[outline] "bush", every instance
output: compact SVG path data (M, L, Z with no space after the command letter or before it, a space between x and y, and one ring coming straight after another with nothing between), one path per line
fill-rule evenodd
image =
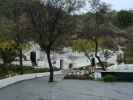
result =
M82 75L79 77L79 80L88 80L88 76Z
M49 68L37 68L39 69L34 69L34 72L37 73L49 72Z
M23 69L23 74L40 73L49 72L49 68L36 68L29 66L24 66L22 67L18 65L5 65L1 64L3 65L0 64L0 79L1 79L11 76L19 75L20 73L20 76ZM58 71L61 69L54 67L54 71Z
M66 79L70 79L83 80L93 80L93 78L88 75L90 74L87 74L83 75L67 75L63 78Z
M0 79L6 78L8 74L7 70L4 68L0 68Z
M2 49L0 47L0 56L2 59L4 64L6 64L4 65L8 64L6 65L11 64L12 60L13 62L17 56L17 50L9 48L8 50L8 48Z
M104 82L112 82L117 81L117 80L116 76L110 75L106 75L103 79Z

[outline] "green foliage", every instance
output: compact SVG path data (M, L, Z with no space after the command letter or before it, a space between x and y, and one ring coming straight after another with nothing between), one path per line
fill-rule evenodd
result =
M111 75L107 75L103 78L104 82L113 82L117 81L117 80L116 76Z
M19 55L18 52L19 47L20 48L24 48L26 50L27 48L28 50L30 46L27 42L27 44L24 43L22 44L18 47L16 42L15 42L12 40L7 40L3 38L3 39L0 40L0 59L1 57L5 65L6 64L10 64L13 60L14 62L15 58Z
M133 64L133 26L132 26L127 29L128 33L127 36L127 40L126 45L124 50L125 54L125 57L126 63L131 64Z
M94 52L95 50L95 45L94 41L85 39L77 39L79 40L74 40L72 46L73 51L82 52L91 53L89 52ZM99 48L106 49L111 49L116 47L114 45L113 47L113 42L112 44L111 39L106 37L107 38L103 37L101 37L97 39L99 46Z
M14 32L15 25L13 21L6 18L1 18L0 21L0 33L1 39L4 35L4 37L8 38L12 36Z
M21 74L21 70L22 70L20 66L10 65L11 66L5 65L0 65L0 79L3 78L9 77L8 76L8 75L15 76L17 74ZM25 74L36 73L40 73L49 72L49 68L35 68L28 66L23 66L23 73ZM59 68L54 67L54 71L59 71Z
M8 18L6 17L8 16L3 16L0 20L0 56L2 59L4 63L5 64L9 64L13 61L14 61L17 56L19 55L18 53L18 49L29 48L29 44L25 42L26 38L27 34L26 36L26 33L25 36L20 32L19 32L15 30L19 27L17 27L15 22L12 19ZM18 39L17 35L20 35L18 36L22 38L20 39L20 38ZM23 42L22 40L21 43L20 42L20 41L23 39ZM24 39L23 38L25 37L25 39ZM22 27L22 24L21 25Z
M5 65L6 64L11 64L12 60L13 62L17 56L17 50L13 49L9 48L11 49L0 49L0 56L2 59Z
M4 39L0 41L0 58L2 58L4 64L9 64L13 61L14 61L17 56L17 54L16 43L14 41L10 40L4 40Z
M77 39L79 40L74 40L72 46L73 51L83 52L88 51L86 52L91 52L95 50L95 45L93 41L84 39Z
M17 0L0 0L0 17L6 16L5 17L9 18L13 17L12 14L13 11L15 7L15 1Z
M106 49L105 50L107 49L112 50L117 50L117 45L115 40L114 42L115 38L113 38L110 36L104 37L104 36L100 38L100 40L99 44L100 48L104 49L102 50Z
M117 13L116 21L116 25L121 28L126 28L132 24L133 22L133 13L129 11L123 10Z
M5 78L7 77L8 73L6 69L2 67L0 69L0 79Z

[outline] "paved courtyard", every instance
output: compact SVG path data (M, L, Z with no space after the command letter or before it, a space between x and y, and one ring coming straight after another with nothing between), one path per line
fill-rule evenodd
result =
M49 78L43 77L45 78L40 78L32 80L26 81L21 82L7 87L2 89L0 89L0 100L133 100L133 83L107 83L91 81L70 80L64 80L52 83L48 83L47 80Z

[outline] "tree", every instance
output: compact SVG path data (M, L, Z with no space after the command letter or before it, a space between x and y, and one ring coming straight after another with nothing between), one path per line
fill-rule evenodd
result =
M77 39L79 40L74 40L72 45L72 49L75 51L82 52L84 52L84 54L88 59L91 63L92 52L94 52L95 48L95 43L94 45L93 41L89 40L91 41L89 41L85 39Z
M11 31L9 32L6 35L11 38L11 40L15 41L16 45L17 45L16 48L19 53L18 53L20 65L21 69L22 67L22 72L21 72L23 75L23 60L22 62L23 56L23 45L27 43L29 41L29 37L30 27L29 20L26 14L26 6L28 6L24 4L26 4L25 2L27 1L23 0L11 0L13 1L7 0L5 1L1 0L0 2L2 6L1 7L0 13L2 16L1 15L1 20L7 20L7 25L10 24L8 25L13 26L9 29L6 29ZM3 34L4 30L3 32L0 33Z
M16 47L16 43L10 40L11 41L7 40L9 41L6 40L6 41L1 40L3 41L0 41L0 57L2 58L4 66L5 65L9 65L13 62L11 61L14 61L18 54L17 53Z
M131 27L128 27L127 32L128 32L127 36L128 34L127 39L127 40L124 51L125 55L125 63L130 64L132 64L133 62L133 52L132 54L133 48L133 26L129 26Z
M126 34L124 34L124 37L119 37L118 42L119 40L119 45L124 48L123 50L125 55L124 56L125 60L124 58L125 61L123 62L128 63L132 63L132 51L131 53L132 49L132 32L133 18L133 12L129 10L130 11L124 10L120 10L122 11L117 12L114 17L113 20L115 25L119 27L121 30L125 31Z
M32 33L30 19L28 18L27 11L27 1L25 0L18 1L16 0L14 4L15 4L14 8L12 12L12 16L14 16L10 19L13 20L14 24L15 24L13 36L13 40L17 43L17 49L19 53L19 58L20 66L22 71L21 74L23 74L23 46L27 46L24 44L28 44L31 39L31 35Z
M1 4L0 9L0 17L4 17L9 18L14 17L12 16L12 12L14 9L15 5L14 4L16 0L11 0L13 1L9 0L0 0L0 6Z
M122 11L117 12L114 23L119 27L119 28L124 29L130 26L133 22L133 13L129 11L124 10L120 10Z
M98 55L99 46L98 39L104 36L108 36L106 35L110 33L109 31L110 31L109 27L110 29L109 24L110 26L109 19L109 10L108 5L104 3L99 0L93 0L89 1L90 5L92 10L91 11L93 12L90 12L88 17L85 19L86 25L85 23L83 31L85 35L85 37L94 42L95 46L95 57L96 57L103 68L104 71L105 69L104 64L102 62L99 56Z
M102 0L90 0L89 2L91 10L91 11L87 13L86 17L84 18L83 23L86 23L81 27L83 27L81 32L79 32L80 34L79 33L79 38L87 39L89 41L93 41L95 49L95 56L99 62L101 66L103 69L104 71L105 69L105 67L98 53L101 48L104 48L111 47L112 50L113 45L110 45L110 41L111 43L116 45L113 40L118 36L121 34L119 34L120 32L119 28L117 28L114 24L113 26L112 19L112 15L111 17L112 12L108 4L107 4L103 2L100 1ZM101 42L102 39L103 42ZM100 40L100 43L99 41Z
M16 42L12 40L11 35L10 33L14 31L13 30L14 26L12 21L7 20L7 18L3 17L2 17L0 21L0 57L2 58L3 62L3 64L8 65L10 65L12 61L14 61L17 56L16 43Z
M71 20L75 10L80 9L78 8L82 6L81 5L80 1L76 0L47 0L43 2L38 1L34 1L31 3L29 3L29 7L28 12L30 19L31 17L31 21L33 28L33 32L35 33L33 37L35 37L34 40L39 43L39 44L43 51L44 50L47 55L48 63L49 63L50 73L49 82L53 82L53 66L52 64L50 55L52 50L55 49L56 49L62 44L60 40L65 40L65 37L70 34L73 33L73 20Z

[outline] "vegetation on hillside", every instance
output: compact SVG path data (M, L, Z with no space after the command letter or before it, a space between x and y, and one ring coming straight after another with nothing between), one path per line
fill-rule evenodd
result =
M91 52L93 52L103 70L107 70L105 64L101 61L101 57L98 55L99 50L110 49L114 51L118 50L118 46L123 47L125 52L125 59L126 63L133 63L132 41L133 39L132 35L133 31L132 29L133 23L133 11L128 11L124 10L120 11L112 11L109 5L104 2L100 0L90 0L87 3L83 1L73 0L47 0L42 2L41 0L0 0L0 57L4 62L5 65L10 65L12 61L14 61L16 57L20 57L19 58L21 73L22 74L24 73L23 62L23 50L30 41L32 41L39 44L41 48L47 55L49 65L50 73L49 81L53 83L53 73L54 69L53 65L51 61L51 51L55 50L60 51L63 47L72 46L73 49L80 52L84 52L86 56L90 59ZM89 4L92 11L89 11L85 14L76 13L85 5Z

